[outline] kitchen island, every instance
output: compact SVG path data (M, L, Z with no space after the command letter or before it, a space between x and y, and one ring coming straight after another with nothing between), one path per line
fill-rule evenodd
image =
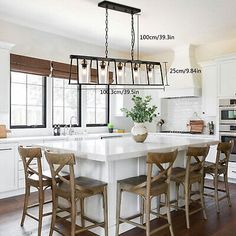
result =
M115 236L115 230L116 198L116 184L117 180L147 173L146 172L146 156L148 152L166 152L178 148L179 151L177 159L174 164L174 166L184 166L186 160L185 156L188 146L192 145L199 146L208 144L213 145L217 144L217 139L171 136L172 137L159 134L150 134L144 143L137 143L130 137L123 137L93 140L71 141L61 141L50 143L39 144L42 148L46 148L58 152L73 152L76 156L75 172L76 176L80 175L102 180L108 183L109 218L109 236ZM136 214L139 210L139 198L131 194L125 193L121 214L125 216ZM96 196L87 200L85 210L86 214L90 217L94 217L97 219L102 219L102 201ZM120 228L121 232L128 230L132 227L125 224L122 224ZM173 184L171 187L171 196L175 196L175 189ZM103 235L103 230L98 229L98 230L93 231L99 235ZM152 207L156 207L154 203Z

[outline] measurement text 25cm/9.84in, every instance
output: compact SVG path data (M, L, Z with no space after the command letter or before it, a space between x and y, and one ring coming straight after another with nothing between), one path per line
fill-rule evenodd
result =
M201 69L195 68L190 68L180 69L174 68L170 68L169 74L170 73L175 73L190 74L199 74L201 73Z

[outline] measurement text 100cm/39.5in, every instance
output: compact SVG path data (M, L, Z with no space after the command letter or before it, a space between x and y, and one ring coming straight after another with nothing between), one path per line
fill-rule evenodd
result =
M101 89L100 92L102 94L111 94L118 95L116 94L123 95L139 95L139 91L135 89Z

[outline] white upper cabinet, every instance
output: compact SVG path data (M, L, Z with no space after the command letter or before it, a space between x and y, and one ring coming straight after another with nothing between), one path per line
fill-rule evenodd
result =
M216 63L210 63L206 64L202 64L202 113L207 116L216 116L217 114L217 67Z
M218 85L218 96L221 97L235 97L236 95L236 58L229 60L223 60L219 62L218 69L219 76Z

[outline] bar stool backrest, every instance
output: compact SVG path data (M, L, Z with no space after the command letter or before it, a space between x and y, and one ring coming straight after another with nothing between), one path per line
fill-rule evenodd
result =
M49 165L52 177L52 182L53 192L54 198L57 191L63 191L61 189L59 190L58 185L58 180L62 181L59 183L68 186L64 189L68 189L70 192L65 193L65 195L70 193L72 200L75 199L75 178L74 169L75 161L75 157L73 153L56 153L46 150L45 153L46 158ZM69 167L69 180L63 176L61 172L64 167Z
M187 154L186 173L185 178L186 176L186 181L189 181L189 178L191 178L192 174L201 174L203 178L203 173L205 160L209 152L210 146L208 145L204 147L188 147Z
M217 168L224 167L228 168L228 166L229 158L234 146L234 140L230 140L229 142L222 142L218 144L217 149L216 166L217 171L219 169Z
M170 177L171 171L173 164L176 159L178 152L178 150L177 149L172 152L162 153L149 152L147 158L147 184L146 182L147 188L147 196L151 195L150 194L151 186L154 182L162 181L160 180L165 179L168 184L170 181ZM160 172L156 175L153 175L153 166L156 165L159 171Z
M28 183L29 179L30 176L34 175L34 174L38 176L39 186L43 186L42 180L43 180L42 168L42 164L41 161L42 155L41 148L33 147L29 147L19 146L18 149L19 154L22 160L24 168L25 178L26 184ZM37 165L37 168L33 168L31 167L35 165ZM35 160L36 160L36 162L32 162Z

